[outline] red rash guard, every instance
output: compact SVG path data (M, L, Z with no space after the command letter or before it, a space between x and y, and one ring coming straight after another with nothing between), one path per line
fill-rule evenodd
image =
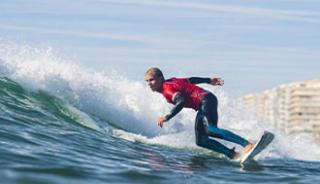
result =
M162 93L168 102L174 104L173 100L174 96L178 93L180 93L184 95L185 99L184 107L189 108L191 108L197 111L200 108L201 102L204 98L209 92L191 83L189 79L187 78L173 78L166 80L163 84L163 88Z

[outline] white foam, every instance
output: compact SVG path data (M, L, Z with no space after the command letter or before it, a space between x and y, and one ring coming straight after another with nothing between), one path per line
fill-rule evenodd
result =
M53 54L51 48L33 48L26 45L4 44L0 44L0 53L1 57L0 70L2 76L8 77L18 82L31 90L43 90L60 97L87 113L98 116L101 119L110 122L115 125L132 132L149 136L154 136L171 130L157 128L156 123L157 117L166 111L169 107L161 96L152 94L150 90L146 88L143 81L133 81L121 76L114 72L108 74L91 71Z
M112 133L116 136L133 141L137 140L151 144L169 145L174 147L187 148L196 148L194 141L194 121L196 114L194 110L184 110L171 120L165 124L164 128L158 128L156 122L158 117L167 113L171 108L160 94L152 93L142 81L134 81L129 79L114 72L102 73L89 70L76 64L72 61L65 59L54 54L50 48L34 48L27 45L21 45L9 43L0 43L0 75L8 77L18 82L31 90L43 90L61 98L86 113L97 117L103 121L108 122L125 130L126 131ZM214 92L218 97L219 101L220 127L230 130L250 140L257 140L265 129L271 130L276 135L275 140L266 151L262 152L259 158L282 158L286 157L304 160L316 160L320 159L320 151L319 146L314 140L309 137L302 137L301 135L291 136L286 135L270 127L253 113L246 110L235 100L229 98L227 94L219 88L215 88L208 86L204 86L209 90ZM96 129L94 123L89 125ZM233 146L229 142L227 146Z

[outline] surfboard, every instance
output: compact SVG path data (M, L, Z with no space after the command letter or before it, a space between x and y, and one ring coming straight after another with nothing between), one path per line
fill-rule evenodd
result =
M254 157L260 153L262 151L271 143L274 138L274 134L270 132L266 131L265 130L263 134L251 150L245 154L241 156L240 163L243 164L250 163L248 162L253 161Z

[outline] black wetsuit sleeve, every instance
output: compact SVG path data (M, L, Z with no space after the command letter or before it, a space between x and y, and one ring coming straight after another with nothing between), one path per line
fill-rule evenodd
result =
M210 84L211 83L211 79L209 78L194 77L190 77L189 79L190 83L195 84L206 83Z
M167 120L169 120L177 114L183 109L185 101L185 98L183 94L179 93L177 93L174 97L173 101L175 105L174 106L170 112L170 113L165 116Z

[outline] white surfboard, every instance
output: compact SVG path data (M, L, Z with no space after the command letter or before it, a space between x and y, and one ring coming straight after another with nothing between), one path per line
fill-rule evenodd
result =
M274 134L270 132L266 131L264 131L263 135L261 137L250 151L245 154L241 156L240 163L243 164L247 163L253 160L256 155L258 154L270 144L274 138Z

